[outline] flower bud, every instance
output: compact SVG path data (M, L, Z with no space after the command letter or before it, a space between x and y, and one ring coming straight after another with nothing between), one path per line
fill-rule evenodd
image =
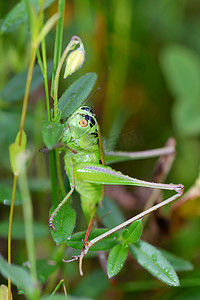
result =
M80 68L81 68L84 62L85 58L85 51L83 45L82 45L77 49L76 49L69 53L66 60L66 66L64 74L64 78L72 74Z

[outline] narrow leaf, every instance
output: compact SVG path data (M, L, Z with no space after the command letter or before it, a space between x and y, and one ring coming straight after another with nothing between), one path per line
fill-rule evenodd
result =
M158 249L157 249L151 245L143 241L138 241L132 245L130 244L129 246L131 254L132 254L139 264L140 264L154 276L165 283L172 286L179 286L179 280L177 275L170 263L168 262Z
M73 83L63 94L60 99L58 103L58 109L61 110L61 118L66 118L70 116L73 112L81 106L88 96L92 90L95 84L97 77L96 73L88 73L83 76L82 76L74 82Z
M63 129L63 124L57 123L58 122L47 121L47 120L42 122L42 134L44 143L47 147L48 149L52 149L59 141L61 137Z
M26 82L27 76L27 70L26 72L20 73L16 75L9 81L8 82L2 91L0 95L1 97L4 101L13 102L17 101L22 99L24 95ZM30 90L30 93L37 89L39 86L43 84L43 77L42 73L38 64L34 67ZM53 66L53 65L52 61L49 61L47 65L48 75L47 74L48 79L50 78Z
M122 236L123 240L127 243L134 243L139 240L140 237L142 233L142 220L138 220L138 221L133 222L129 227L122 232Z
M4 18L2 21L0 28L0 32L3 33L8 33L13 31L17 29L22 23L27 22L27 17L26 10L24 2L19 2L21 3L16 4ZM40 1L38 0L29 0L30 3L33 4L37 13L39 10L39 5ZM51 5L55 0L46 0L44 4L44 9Z
M59 14L57 13L55 14L51 17L48 20L42 28L42 29L37 38L37 41L38 45L40 44L43 38L45 38L45 37L49 32L55 24L56 22L59 18Z
M26 292L34 295L34 291L35 289L34 284L31 279L29 272L23 268L19 266L12 264L8 264L6 260L0 255L0 272L4 278L10 278L12 283L18 286L24 290Z
M66 203L63 207L62 206L55 217L54 216L53 224L55 227L56 231L55 232L52 228L51 230L51 233L54 240L57 244L66 243L69 236L71 235L75 225L75 211L71 208L69 203Z
M127 257L128 251L128 247L123 247L122 244L119 244L112 248L109 254L107 264L107 269L108 277L111 278L119 273L119 272L122 268Z

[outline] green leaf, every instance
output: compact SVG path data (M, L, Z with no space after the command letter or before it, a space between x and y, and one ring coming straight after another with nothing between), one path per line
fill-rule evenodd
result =
M75 211L71 208L69 203L66 203L66 204L62 206L55 217L54 216L53 224L55 227L56 231L55 232L52 228L51 231L51 233L54 240L57 244L66 243L68 239L69 236L71 235L75 225Z
M63 130L64 126L65 125L56 122L50 121L44 120L46 121L42 121L42 134L44 143L47 147L48 149L52 149L59 141L62 135Z
M165 48L161 54L160 60L163 71L170 89L174 96L181 98L184 97L191 99L198 99L200 96L200 86L199 82L200 74L200 59L197 54L193 51L183 46L179 45L170 45Z
M199 117L200 115L199 98L196 99L196 103L191 103L191 98L186 99L182 102L178 101L175 104L174 102L172 114L173 121L179 134L186 136L197 135L199 136L200 128L200 119Z
M4 204L5 205L11 205L12 193L12 188L2 183L0 183L0 203ZM21 205L22 203L21 197L19 192L16 189L15 200L14 205Z
M13 220L12 231L12 239L16 239L18 240L25 239L25 235L24 224L22 221L17 221ZM48 228L47 226L41 223L37 222L35 222L34 225L34 237L37 238L42 238L47 237L49 233ZM7 238L8 234L8 220L5 220L0 222L0 236L6 238Z
M92 90L95 84L97 77L96 73L88 73L82 76L74 82L70 86L63 94L59 100L58 104L58 108L61 112L61 118L65 119L69 117L73 112L81 106L88 96Z
M41 284L44 284L45 282L50 276L58 267L55 261L49 261L44 259L40 259L39 261L38 259L36 263L37 271L38 278Z
M127 257L128 251L128 247L123 247L122 244L119 244L112 248L109 254L107 264L107 269L108 277L111 278L119 273L122 268Z
M138 221L133 222L129 227L122 232L122 236L123 240L127 243L134 243L139 240L140 237L142 233L142 220L138 220Z
M110 249L115 246L118 242L116 238L118 235L119 234L115 233L106 238L102 241L99 242L89 249L92 251L95 251L106 250ZM82 249L83 247L83 241L85 237L86 231L82 232L79 232L72 235L66 242L66 244L70 247L77 249ZM96 237L108 231L108 229L102 228L97 228L91 230L88 240L91 240Z
M3 100L9 102L15 102L22 99L24 95L27 77L27 70L26 72L20 73L14 76L6 85L2 91L0 95ZM34 67L33 73L30 90L30 93L37 89L39 86L43 84L43 77L42 73L38 64ZM51 73L53 68L53 64L50 60L47 65L48 75L47 74L48 80L51 76Z
M25 293L31 294L34 295L35 286L31 279L29 272L23 268L19 266L12 264L8 264L6 260L0 255L0 272L4 278L10 278L12 283L18 286L25 291Z
M13 31L17 29L22 23L27 22L27 17L26 10L24 2L19 2L21 3L16 4L4 18L1 23L0 30L1 33L8 33ZM37 13L39 10L39 0L29 0L30 3L33 4ZM52 4L55 0L46 0L44 5L44 9L45 9Z
M194 267L191 262L188 261L184 259L180 258L173 254L168 252L168 251L161 249L159 249L160 251L170 263L176 271L189 271L194 269Z
M154 276L165 283L172 286L180 286L178 277L176 273L171 265L161 253L160 251L151 245L143 241L139 241L133 244L134 245L129 244L130 251L137 261L140 264Z

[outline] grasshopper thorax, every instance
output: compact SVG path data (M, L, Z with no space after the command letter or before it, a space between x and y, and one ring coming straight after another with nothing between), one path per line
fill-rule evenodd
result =
M99 138L98 127L97 119L92 109L86 106L81 106L83 107L78 108L67 120L64 124L65 129L63 133L62 142L66 143L67 145L73 149L79 147L85 149L90 149L90 147L93 147L98 146L99 142Z

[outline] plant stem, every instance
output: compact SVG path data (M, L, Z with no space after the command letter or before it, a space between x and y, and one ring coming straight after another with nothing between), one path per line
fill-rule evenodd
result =
M28 253L28 257L30 264L30 271L32 279L35 283L36 285L37 281L36 265L35 250L34 240L33 225L33 212L32 207L31 198L28 186L26 171L25 165L25 161L23 161L24 166L23 167L19 175L19 186L22 197L23 203L23 213L24 217L25 229L26 244Z
M73 36L70 41L66 48L65 49L60 59L56 72L54 83L54 121L57 117L58 111L57 107L58 105L58 91L59 77L61 69L67 55L72 48L79 43L80 44L82 43L81 39L77 36Z
M57 172L57 173L60 186L62 194L62 199L66 193L63 181L61 169L60 158L59 151L57 148L55 151L56 158Z
M58 3L58 12L60 16L60 17L57 23L56 32L55 42L54 55L54 59L52 76L51 87L51 95L54 95L54 85L53 85L56 72L59 61L61 56L62 46L63 27L64 16L65 6L65 0L59 0Z
M12 196L10 210L9 222L8 237L8 263L11 264L11 237L12 225L13 217L14 207L14 203L16 191L17 180L17 176L14 176L13 183ZM8 300L11 300L11 281L9 277L8 280Z
M49 154L49 168L50 176L51 186L51 190L52 204L56 206L58 205L57 194L57 184L56 167L56 163L55 152L53 149Z
M65 7L65 0L59 0L58 3L58 12L60 16L57 23L56 30L55 44L54 51L54 57L53 68L51 86L51 94L53 98L54 92L54 85L53 85L57 67L61 56L62 46L63 26L64 15ZM51 151L49 155L49 165L50 171L51 189L51 193L52 201L53 205L57 205L58 201L57 200L57 186L56 165L56 156L55 151ZM50 109L48 113L48 107L47 105L47 110L48 120L51 120ZM43 47L44 47L42 44L42 51L44 51Z
M26 85L24 98L23 103L22 113L21 118L20 126L20 130L19 145L21 145L22 131L23 133L24 128L25 120L27 109L28 103L28 99L30 88L32 78L33 70L35 62L36 56L36 45L34 44L32 44L31 50L31 54L29 67L28 72Z
M44 76L45 95L46 101L47 115L49 122L51 117L50 115L50 111L49 96L48 82L47 75L47 65L46 52L46 48L45 37L42 41L41 47L42 45L42 54L43 62L44 72L43 76Z

